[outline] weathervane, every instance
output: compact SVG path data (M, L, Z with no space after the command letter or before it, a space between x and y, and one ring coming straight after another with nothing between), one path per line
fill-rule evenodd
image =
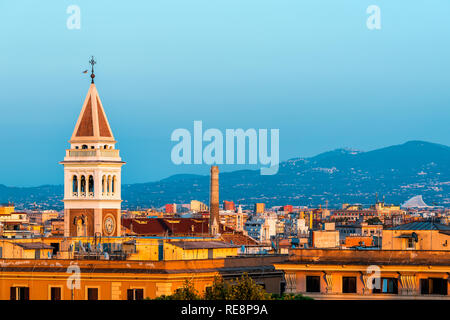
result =
M94 64L96 64L96 61L94 60L94 56L91 56L91 58L89 62L90 63L92 67L91 72L91 76L92 82L91 82L93 85L95 76L94 71Z

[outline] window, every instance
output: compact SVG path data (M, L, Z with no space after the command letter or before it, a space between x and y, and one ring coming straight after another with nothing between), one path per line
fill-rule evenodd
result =
M285 293L286 289L286 284L285 282L281 282L280 285L280 292L281 294Z
M78 184L77 177L78 176L74 175L72 181L72 189L73 193L77 193L78 191Z
M373 289L373 293L381 293L394 294L398 294L398 279L394 278L381 278L381 288L378 289L376 288Z
M59 287L51 287L50 292L51 296L51 300L61 300L61 288Z
M447 281L446 279L438 278L430 278L426 279L420 279L420 286L421 294L430 294L443 295L447 295Z
M86 191L86 183L85 176L81 176L80 191L83 195Z
M343 293L356 293L356 277L343 277L342 280L342 287Z
M309 292L320 292L320 276L306 276L306 291Z
M10 300L29 300L29 288L27 287L11 287L10 290Z
M82 149L88 149L88 146L86 145L82 145Z
M89 176L89 180L88 187L89 193L92 193L93 195L94 191L94 179L92 175Z
M407 241L407 249L415 249L415 242L413 238L408 238Z
M87 291L88 300L98 300L98 288L88 288Z
M143 300L144 290L142 289L128 289L127 292L127 300Z

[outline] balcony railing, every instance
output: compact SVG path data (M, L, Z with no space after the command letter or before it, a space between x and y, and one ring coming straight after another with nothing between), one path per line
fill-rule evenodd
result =
M94 196L94 192L79 192L81 193L76 192L72 192L72 197L78 197L79 194L81 196L79 197L84 197L93 198Z
M119 157L119 150L115 149L84 149L86 150L80 149L82 150L76 149L75 150L69 149L71 150L67 150L67 156L72 157Z

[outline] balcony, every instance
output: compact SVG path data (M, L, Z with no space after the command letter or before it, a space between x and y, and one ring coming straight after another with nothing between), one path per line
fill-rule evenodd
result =
M66 156L64 159L64 161L82 160L83 161L104 160L111 161L121 161L119 154L119 149L66 149Z
M85 192L81 191L80 193L76 192L72 192L72 197L78 197L80 194L80 197L85 197L83 198L89 197L87 198L92 198L94 197L94 193L93 191Z
M66 155L70 157L119 157L119 150L115 149L68 149Z

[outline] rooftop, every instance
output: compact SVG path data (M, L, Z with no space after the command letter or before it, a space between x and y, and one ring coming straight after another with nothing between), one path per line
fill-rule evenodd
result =
M121 220L124 228L128 229L130 234L153 236L158 235L162 236L187 235L204 235L209 233L209 219L179 218L135 218L133 219L125 218Z
M428 266L432 265L441 266L450 266L450 256L448 251L431 250L374 250L326 249L292 249L288 264L309 264L313 265L317 264L328 265L377 265L381 266L386 265L423 265Z
M100 273L141 274L146 277L150 274L167 274L188 273L213 272L242 274L245 271L254 269L265 270L266 272L275 271L272 263L285 261L286 257L282 255L272 256L232 257L215 259L193 260L161 261L137 261L89 260L77 260L81 272L86 274L93 273ZM67 268L72 264L74 260L64 259L45 259L41 260L35 259L0 259L0 272L6 272L10 271L19 272L48 272L54 275L58 273L62 274L66 274Z
M14 244L19 246L26 250L39 249L54 249L54 247L41 242L34 242L24 243L14 242Z
M413 222L401 225L396 226L388 229L386 230L433 230L446 231L450 231L450 226L430 221L421 221L419 222Z
M82 142L85 140L101 141L110 142L115 142L114 138L101 102L96 88L94 84L91 84L85 100L76 125L72 135L71 142Z
M173 245L182 248L186 250L201 249L211 249L230 248L236 248L239 246L219 241L174 241L176 242L171 242L169 243Z

